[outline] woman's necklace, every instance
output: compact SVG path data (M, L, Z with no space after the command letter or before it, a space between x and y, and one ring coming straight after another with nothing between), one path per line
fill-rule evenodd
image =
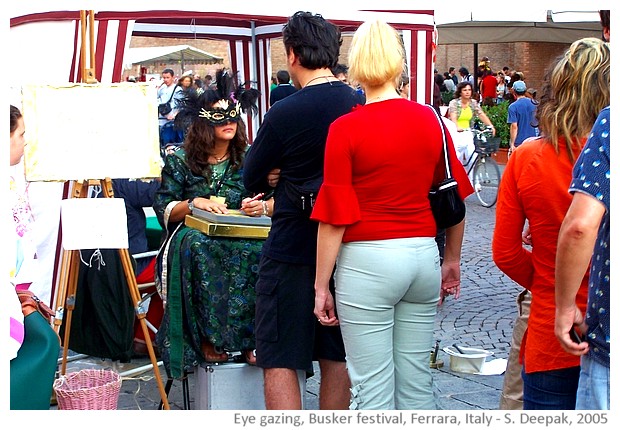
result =
M334 75L325 75L323 76L319 76L312 79L308 81L304 87L308 86L310 83L316 80L323 78L325 78L328 83L329 81L330 83L329 78L332 78L336 79Z
M215 156L217 155L212 155L212 157L217 161L215 162L219 163L225 159L228 155L229 154L227 150L221 157Z

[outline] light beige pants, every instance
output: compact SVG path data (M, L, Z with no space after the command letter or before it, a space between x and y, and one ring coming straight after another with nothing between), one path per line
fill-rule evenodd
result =
M517 296L517 303L518 315L514 323L512 341L506 370L504 376L503 387L500 399L499 409L506 410L523 410L523 383L521 375L522 370L522 366L519 361L520 349L523 336L527 328L531 301L531 293L525 289Z

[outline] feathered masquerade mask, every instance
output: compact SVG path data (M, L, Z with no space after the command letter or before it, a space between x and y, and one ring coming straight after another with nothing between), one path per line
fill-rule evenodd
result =
M229 122L237 122L241 119L240 115L241 111L241 106L239 102L231 103L227 100L221 98L212 109L201 108L197 116L201 118L206 118L209 123L213 125L220 125Z
M189 127L193 121L203 119L213 126L224 124L228 122L237 122L241 120L241 112L250 111L254 116L258 110L256 103L260 92L253 88L245 88L245 85L238 85L237 77L232 77L227 70L219 70L216 74L217 90L208 89L201 93L191 90L185 93L183 99L179 101L179 111L175 120L175 124L184 128Z

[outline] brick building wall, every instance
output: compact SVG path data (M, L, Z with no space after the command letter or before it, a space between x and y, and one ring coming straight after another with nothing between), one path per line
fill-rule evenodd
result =
M500 70L505 66L524 73L526 86L541 90L545 70L571 45L562 43L524 42L513 43L478 44L478 59L485 56L489 57L492 70L496 71ZM474 68L474 45L443 45L439 44L436 53L436 67L442 74L452 66L458 70L461 66L465 66L473 75Z

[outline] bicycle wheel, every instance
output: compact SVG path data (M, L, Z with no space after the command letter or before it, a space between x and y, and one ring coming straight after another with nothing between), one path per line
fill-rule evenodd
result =
M500 181L500 171L496 162L490 156L479 156L473 172L473 182L476 195L478 199L484 207L492 207L497 201L498 190Z

